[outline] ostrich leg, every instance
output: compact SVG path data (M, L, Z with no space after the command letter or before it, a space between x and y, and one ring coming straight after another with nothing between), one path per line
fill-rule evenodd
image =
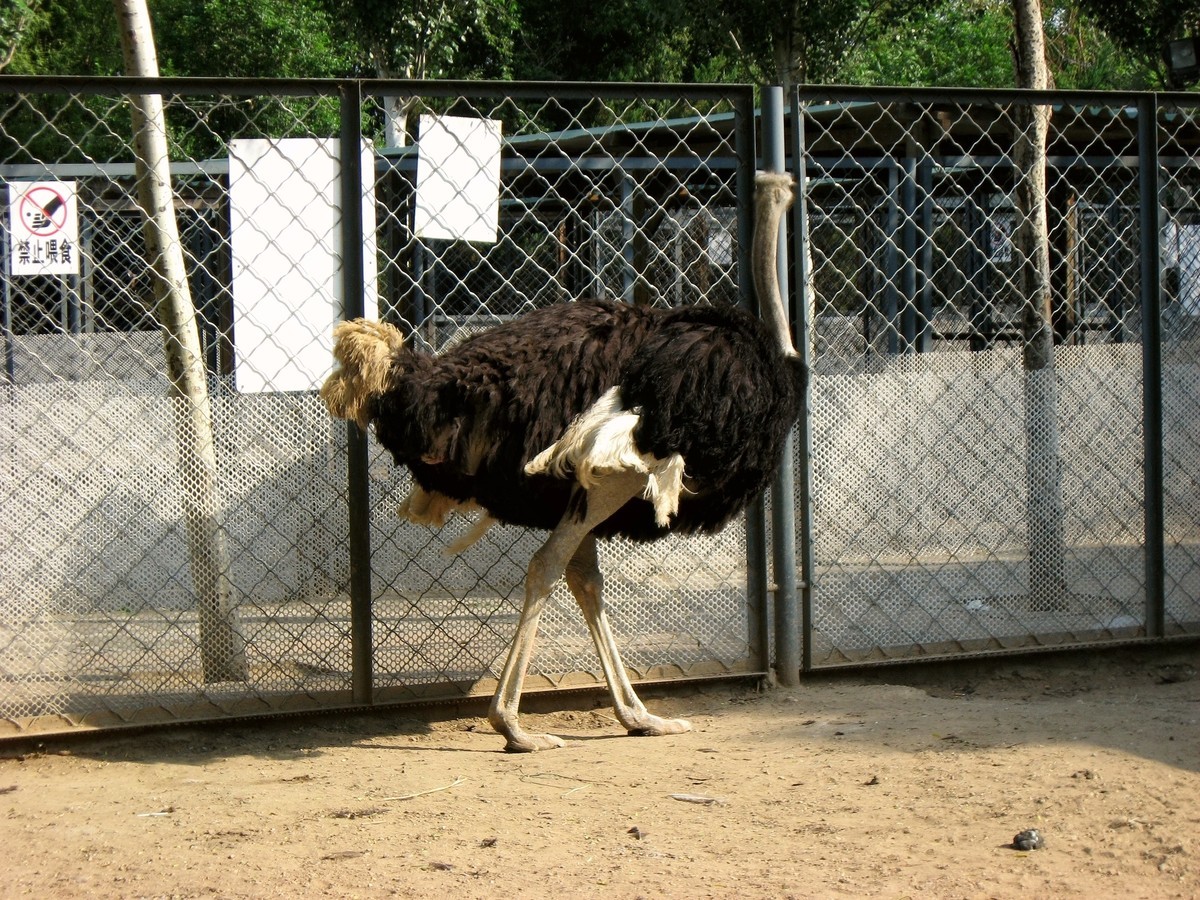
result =
M595 535L589 534L584 537L566 570L566 581L583 613L594 642L610 692L618 720L633 735L659 735L683 733L691 730L690 724L684 719L664 719L649 713L637 696L628 678L608 622L602 595L603 580L598 564Z
M529 734L520 728L518 720L519 701L527 669L533 653L538 623L549 594L584 540L592 530L645 488L646 478L641 474L621 473L605 477L603 481L587 491L586 511L582 519L575 519L568 513L533 556L528 567L525 588L525 599L515 635L490 708L488 718L493 727L506 738L506 751L525 752L561 747L563 743L557 736L542 734Z

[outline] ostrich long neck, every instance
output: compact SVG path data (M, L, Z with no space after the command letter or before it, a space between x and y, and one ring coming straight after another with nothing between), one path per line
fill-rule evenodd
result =
M793 190L791 177L783 174L761 173L756 178L755 221L752 254L752 275L763 318L773 333L783 356L794 357L798 355L791 337L789 318L780 290L777 269L779 223L793 200Z

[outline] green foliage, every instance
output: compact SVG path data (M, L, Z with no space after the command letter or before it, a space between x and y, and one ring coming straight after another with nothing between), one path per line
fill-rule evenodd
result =
M740 77L767 83L821 83L836 80L845 60L859 48L901 23L924 6L923 0L736 0L722 3L716 8L695 9L695 20L708 44L725 48L723 53L740 71Z
M1048 9L1044 16L1048 60L1057 87L1065 89L1147 89L1159 83L1155 65L1122 47L1090 16L1073 4L1059 3Z
M520 5L520 33L514 44L513 69L518 77L540 80L595 81L619 80L672 82L708 80L700 76L703 66L708 62L706 48L698 44L696 23L691 20L700 11L685 0L614 0L605 4L586 0L523 0Z
M970 0L958 3L951 0L917 12L888 32L863 45L848 58L840 73L843 80L856 84L922 86L1012 87L1013 65L1008 43L1012 34L1012 13L1008 0Z
M130 130L128 111L113 98L94 96L67 97L41 96L28 98L8 112L0 135L0 157L10 162L41 160L62 162L111 159L128 145ZM109 3L104 5L104 15L95 15L95 4L87 0L30 0L29 11L4 74L76 74L117 75L123 68L115 15Z
M122 60L115 15L110 5L105 3L102 15L96 15L96 0L30 0L33 13L28 20L6 72L16 74L43 74L116 75L122 72Z
M1133 3L1126 0L1076 0L1078 7L1088 15L1121 50L1131 55L1146 69L1152 72L1158 84L1165 86L1169 83L1166 63L1163 51L1167 41L1188 35L1200 20L1200 0L1139 0Z
M352 50L343 31L336 29L323 0L150 0L160 71L165 75L271 77L315 77L345 75L351 71ZM197 97L191 106L166 104L174 154L196 158L224 155L228 138L265 135L282 136L297 134L336 135L338 124L336 100ZM115 15L108 3L97 16L95 0L41 0L7 71L24 74L120 75L124 70ZM66 103L43 97L16 115L29 119L26 149L43 159L108 159L127 150L129 131L128 115L116 98L81 96ZM7 124L16 129L17 118Z
M847 83L918 86L1013 87L1014 77L1010 44L1013 26L1010 0L944 0L902 22L850 54L838 76ZM1092 18L1071 3L1046 4L1043 14L1049 65L1057 87L1077 89L1140 89L1154 82L1154 70L1115 43Z
M246 77L330 77L348 74L353 49L344 30L338 29L325 6L318 0L150 0L160 64L163 75Z
M681 0L296 0L150 0L161 72L175 75L275 77L377 76L595 81L626 80L667 82L778 81L997 87L1012 85L1010 0L726 0L718 4ZM1167 83L1161 45L1200 19L1200 0L1045 0L1047 49L1057 86L1073 88L1139 88ZM11 51L7 73L113 75L123 71L115 20L108 5L91 0L0 0L0 68ZM317 105L276 105L252 110L218 104L209 123L189 123L192 135L231 128L242 116L242 131L295 132L302 117L316 133L330 130L329 111Z
M0 4L0 70L4 69L12 60L24 31L33 18L35 9L34 0L3 0Z
M335 77L351 72L352 49L319 0L151 0L162 74L223 77L261 77L265 71L272 77ZM338 130L337 102L333 99L265 98L216 98L199 101L204 115L195 117L188 108L167 109L178 154L198 159L224 155L229 139L265 136L333 136Z
M275 77L319 77L348 74L352 50L345 32L337 29L322 0L149 0L160 69L164 75ZM22 34L8 71L21 74L121 75L123 66L115 15L107 3L97 15L97 0L6 0L33 3L36 8Z
M364 74L380 77L422 78L464 77L506 74L519 13L517 0L402 0L398 2L380 2L376 0L326 0L332 16L355 39L356 63Z

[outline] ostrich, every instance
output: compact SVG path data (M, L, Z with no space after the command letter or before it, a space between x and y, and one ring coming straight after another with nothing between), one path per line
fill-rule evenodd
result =
M668 533L717 532L763 490L775 471L785 439L799 413L805 370L792 343L776 276L778 226L793 197L790 177L761 173L757 176L753 272L766 323L737 308L697 307L658 309L599 300L569 302L535 310L433 355L413 348L388 324L358 319L336 326L334 356L339 366L320 389L330 414L374 429L380 444L411 471L415 485L399 512L414 522L440 527L453 511L483 510L478 526L451 550L460 551L496 521L550 532L527 566L524 604L487 718L513 752L549 749L564 744L558 736L526 733L518 722L519 702L542 610L554 584L563 575L587 622L619 721L632 735L666 735L690 731L688 721L652 716L638 698L627 676L606 616L596 539L620 535L642 542Z

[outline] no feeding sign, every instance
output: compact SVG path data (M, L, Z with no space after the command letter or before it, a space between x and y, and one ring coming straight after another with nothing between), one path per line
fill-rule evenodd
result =
M79 274L78 242L79 228L75 184L71 182L17 182L8 184L10 251L10 275L36 275Z

